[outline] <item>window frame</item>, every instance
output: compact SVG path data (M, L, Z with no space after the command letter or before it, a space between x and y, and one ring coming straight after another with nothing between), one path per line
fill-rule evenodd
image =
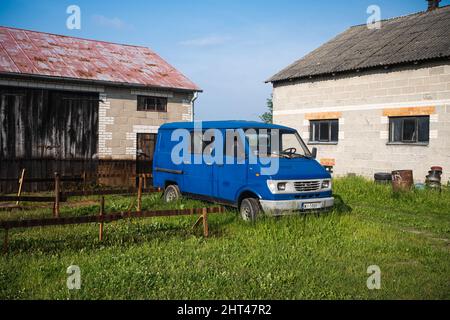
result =
M339 140L339 119L317 119L315 120L309 120L309 139L308 144L314 145L315 144L327 144L334 145L338 144ZM320 129L321 123L328 123L328 139L326 140L320 140ZM332 123L336 123L337 127L336 140L332 140ZM315 140L315 124L318 124L319 136L319 140Z
M137 98L137 111L152 112L156 112L167 113L168 98L166 97L152 96L138 95ZM149 109L147 103L142 103L148 99L155 99L154 109ZM163 110L158 110L157 100L160 100L162 104L163 108Z
M418 115L416 116L390 116L389 118L388 145L414 145L425 146L429 145L430 139L430 115ZM405 120L412 120L413 118L415 121L415 129L416 135L415 140L404 140ZM428 120L428 124L427 141L419 141L419 120L420 118ZM394 130L395 126L394 120L400 120L401 122L400 140L395 140L395 134Z

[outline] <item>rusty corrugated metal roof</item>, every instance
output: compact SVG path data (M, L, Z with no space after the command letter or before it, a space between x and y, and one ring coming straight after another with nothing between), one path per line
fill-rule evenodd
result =
M354 26L292 64L269 79L268 82L273 82L306 78L367 69L434 59L450 58L450 5L430 11L418 13L406 16L381 21L381 29L369 29L366 25Z
M199 91L200 89L195 84L151 50L145 47L119 44L78 38L0 26L0 73L7 73L33 75L100 81L153 87L172 88Z

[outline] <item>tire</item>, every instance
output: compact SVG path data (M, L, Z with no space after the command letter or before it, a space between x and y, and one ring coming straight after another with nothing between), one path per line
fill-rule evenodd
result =
M177 185L170 185L165 188L165 189L163 197L165 202L167 203L179 200L181 197L181 193Z
M260 209L260 205L258 200L254 198L246 198L241 201L241 203L239 209L241 217L244 221L254 222L256 219L261 210Z
M379 172L381 173L375 173L374 176L375 181L392 181L392 174L390 173L385 173Z

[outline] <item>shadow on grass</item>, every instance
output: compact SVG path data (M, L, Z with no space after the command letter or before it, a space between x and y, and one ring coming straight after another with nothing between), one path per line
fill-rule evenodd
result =
M350 213L353 211L352 207L351 207L347 204L345 202L340 195L336 194L334 194L335 201L334 203L334 207L333 209L335 213L341 214L345 214Z

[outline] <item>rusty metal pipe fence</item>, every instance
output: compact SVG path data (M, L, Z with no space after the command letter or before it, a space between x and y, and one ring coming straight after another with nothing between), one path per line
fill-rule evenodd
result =
M104 209L104 199L102 196L100 207L100 211L98 215L71 217L63 217L36 219L18 220L8 220L0 222L0 229L4 229L4 235L3 252L8 253L8 237L10 229L54 226L75 225L95 223L99 223L99 240L102 241L104 234L104 223L127 219L158 217L171 217L176 216L199 215L199 217L193 227L194 228L203 222L203 233L206 238L209 234L208 219L208 214L215 213L220 213L224 212L224 207L197 208L193 209L171 210L142 211L109 213L105 214Z
M171 210L142 211L142 197L144 193L151 193L160 192L160 189L148 188L144 189L144 183L145 175L139 176L139 181L138 188L130 188L118 190L113 189L109 190L88 190L63 192L61 188L61 179L58 173L55 173L54 184L54 196L21 196L21 187L19 187L18 196L0 196L0 201L17 201L18 205L20 201L39 202L53 202L53 218L13 220L8 220L0 221L0 229L4 229L4 235L3 252L8 253L8 244L9 230L17 228L27 228L53 226L73 225L95 223L99 223L99 240L102 241L104 233L104 223L133 218L163 217L193 215L200 215L193 227L194 228L203 222L203 233L206 238L209 234L208 220L207 216L211 213L223 213L224 207L215 207L195 209ZM101 195L99 215L72 217L60 217L60 203L67 201L69 197ZM104 209L105 203L104 195L137 195L137 211L131 211L134 201L127 212L119 212L106 214ZM24 184L23 173L19 184ZM48 182L48 179L42 179L42 182Z

